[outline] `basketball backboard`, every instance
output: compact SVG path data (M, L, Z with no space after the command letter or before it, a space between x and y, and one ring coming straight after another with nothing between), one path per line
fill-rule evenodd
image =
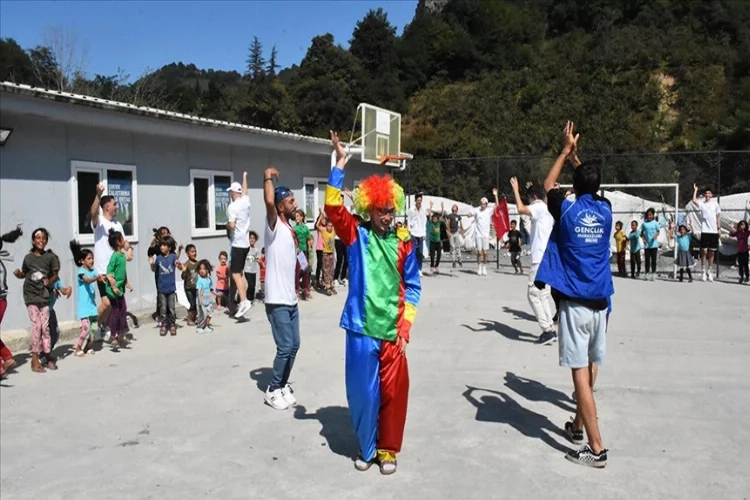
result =
M395 159L384 161L383 157L400 155L401 139L401 114L365 103L361 103L357 110L357 117L360 127L360 136L355 138L354 134L357 127L356 120L350 144L358 144L361 148L361 159L362 163L383 164L396 168L400 166L399 161Z

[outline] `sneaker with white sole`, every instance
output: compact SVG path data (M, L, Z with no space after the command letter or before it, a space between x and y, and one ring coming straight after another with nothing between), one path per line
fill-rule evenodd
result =
M363 472L367 471L374 463L374 459L369 461L364 460L361 456L358 456L354 461L354 465L356 470Z
M714 281L714 277L712 273L709 272L708 275L708 280L709 282L713 282Z
M239 304L237 312L234 317L238 319L244 317L250 310L252 308L252 304L249 300L245 300Z
M289 407L293 407L297 405L297 401L295 396L293 395L293 391L290 385L288 384L280 389L283 398Z
M582 429L578 430L574 428L573 421L565 422L564 429L566 437L575 445L579 446L584 443L584 433Z
M707 273L704 271L703 270L702 277L702 281L705 282L707 281Z
M267 389L264 399L267 404L274 409L279 410L284 410L288 409L289 405L286 401L283 396L282 390L278 389L271 391Z
M597 468L604 468L607 463L607 454L608 450L602 449L598 455L594 453L589 444L587 444L578 450L572 450L567 453L565 457L568 460L574 463L585 466Z

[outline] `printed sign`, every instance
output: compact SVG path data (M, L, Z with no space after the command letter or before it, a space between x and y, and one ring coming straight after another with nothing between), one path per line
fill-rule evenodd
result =
M117 214L116 219L125 227L132 219L133 205L132 180L121 178L109 178L107 185L107 194L114 197L117 207ZM130 234L126 228L125 232Z
M215 222L217 226L222 225L226 225L228 220L227 219L226 210L231 201L230 198L230 193L227 191L231 183L229 177L215 177L214 182L214 186Z

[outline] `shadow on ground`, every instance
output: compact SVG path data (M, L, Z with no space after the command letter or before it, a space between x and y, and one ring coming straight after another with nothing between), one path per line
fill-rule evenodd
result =
M498 391L467 386L467 390L463 394L467 401L477 408L476 420L483 422L494 422L509 425L525 436L532 438L539 439L549 446L561 452L568 452L568 448L554 439L550 434L555 434L564 437L562 430L553 424L547 417L529 410L521 406L512 398L506 394ZM477 399L475 395L478 391L486 394Z
M537 337L531 334L519 330L494 320L490 320L480 319L478 323L479 328L464 324L462 326L472 331L477 332L493 331L498 333L511 340L534 343L537 339Z
M261 392L265 393L268 386L272 377L272 369L269 367L263 367L256 369L249 372L249 377L256 382L257 387Z
M300 420L318 420L321 425L320 435L325 438L328 448L334 453L351 459L357 455L358 445L357 439L352 426L348 408L339 406L332 406L319 408L315 413L308 413L304 406L298 405L295 410L294 418Z
M524 311L518 310L505 306L504 305L503 311L514 316L518 319L536 322L536 318L535 316Z
M563 410L575 413L575 407L570 405L574 402L564 393L555 389L550 388L540 382L530 379L518 376L511 372L506 372L505 381L505 386L512 390L529 401L535 401L548 402L558 407Z

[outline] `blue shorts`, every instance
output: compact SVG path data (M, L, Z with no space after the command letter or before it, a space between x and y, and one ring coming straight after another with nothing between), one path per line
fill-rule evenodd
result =
M559 363L561 367L578 368L588 367L592 363L603 364L606 350L607 310L595 310L573 302L564 300L560 302L558 331L559 351Z

